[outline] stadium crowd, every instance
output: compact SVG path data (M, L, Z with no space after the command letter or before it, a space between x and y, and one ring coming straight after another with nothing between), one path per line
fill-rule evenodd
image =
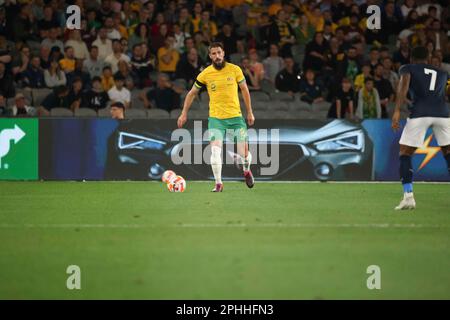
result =
M215 40L224 44L227 60L241 66L251 91L256 118L387 118L392 108L400 66L409 62L410 48L419 45L426 46L429 52L429 63L450 71L449 10L448 1L414 0L395 1L387 0L291 0L204 0L200 1L182 0L124 0L74 0L2 0L0 4L0 116L96 115L108 117L110 104L125 109L127 117L165 118L177 116L185 95L199 72L208 65L208 45ZM66 29L66 7L73 4L81 8L81 30ZM367 7L373 4L381 7L381 30L367 29ZM207 95L202 93L193 108L193 116L207 116Z

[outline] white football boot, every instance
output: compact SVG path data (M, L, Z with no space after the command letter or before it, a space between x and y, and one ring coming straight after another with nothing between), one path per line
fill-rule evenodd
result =
M410 193L404 193L404 197L400 203L396 208L395 206L395 210L410 210L415 209L416 205L416 204L413 193L412 192Z

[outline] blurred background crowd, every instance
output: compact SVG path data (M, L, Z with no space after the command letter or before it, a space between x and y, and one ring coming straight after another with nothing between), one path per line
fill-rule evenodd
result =
M150 1L82 0L0 0L0 116L109 115L108 108L112 103L119 103L129 117L167 118L177 116L185 95L198 74L209 64L208 45L214 41L223 42L227 60L241 66L252 94L255 116L262 118L387 118L392 110L399 67L409 62L411 47L425 45L429 53L429 63L450 73L449 0L406 0L402 1L380 0L294 0L290 1L278 0L154 0ZM370 5L378 5L381 10L381 30L368 30L366 9ZM81 30L66 29L68 5L77 5L81 10ZM195 102L193 115L207 117L207 95L202 93Z

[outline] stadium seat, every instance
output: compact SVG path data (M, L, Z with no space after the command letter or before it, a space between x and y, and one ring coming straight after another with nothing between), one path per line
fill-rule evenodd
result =
M273 110L277 110L277 113L280 110L285 110L286 112L289 108L288 103L284 101L272 101L270 104L269 109Z
M95 110L88 108L80 108L75 110L74 115L77 117L97 117L97 112L96 114Z
M70 109L64 108L53 108L52 110L51 108L50 115L53 117L73 117L74 114L73 113Z
M33 105L37 106L38 107L40 106L42 102L52 91L51 89L43 88L39 89L32 89Z
M176 119L180 116L181 112L181 109L175 109L171 111L170 114L170 118L172 119Z
M276 92L276 88L274 86L270 81L266 80L262 80L260 84L261 90L266 93L270 95L275 92Z
M312 106L309 104L303 101L294 101L292 102L288 102L288 107L290 111L295 112L301 110L311 111L312 110Z
M292 118L297 119L313 119L314 117L313 113L311 111L303 110L299 110L301 111L294 112L291 114Z
M199 96L199 99L203 102L207 101L209 104L209 96L207 92L208 91L202 91Z
M312 105L312 110L315 111L328 111L331 105L331 103L326 101L322 101L324 102L314 103Z
M172 82L178 87L180 87L184 89L187 89L187 83L185 79L184 79L178 78L180 79L176 79Z
M252 101L270 101L270 97L265 92L261 91L255 91L251 92L251 97Z
M192 119L207 119L208 117L208 110L192 110L194 111L190 112L188 117Z
M34 102L33 101L32 90L28 88L23 88L21 89L16 89L16 94L22 93L25 97L25 98L30 104Z
M140 119L147 118L147 114L146 110L138 109L134 109L133 108L125 110L125 117L131 119Z
M254 102L252 102L252 108L255 110L267 110L269 107L270 102L256 101Z
M131 107L134 109L146 109L144 103L139 97L132 97L131 100Z
M110 118L111 116L110 109L108 106L107 108L99 109L98 112L98 117L103 117Z
M147 110L147 117L150 119L168 119L170 116L169 112L166 111L166 110L154 108L155 109L151 109Z
M294 101L294 97L290 95L286 92L284 92L276 91L278 92L274 92L270 95L272 100L279 101Z

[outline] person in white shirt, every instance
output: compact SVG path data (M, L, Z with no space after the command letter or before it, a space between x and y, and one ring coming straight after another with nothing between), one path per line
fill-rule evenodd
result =
M92 43L92 45L97 47L98 49L98 59L103 60L108 56L113 53L112 45L112 41L107 37L107 32L106 28L103 27L99 30L97 39Z
M114 76L115 86L112 87L108 92L109 99L113 102L120 102L124 104L125 108L129 108L130 106L131 99L131 95L130 91L126 88L125 89L124 84L125 80L123 76L119 74L118 74Z
M22 93L18 93L15 97L15 103L13 107L12 105L11 111L11 115L14 116L35 116L36 114L36 110L34 107L28 106L26 104L25 97Z
M113 48L113 53L109 55L105 58L105 63L110 65L113 73L114 75L118 70L118 63L121 59L129 64L130 64L130 59L128 55L123 54L122 46L120 40L113 40L112 46Z
M118 30L114 28L114 21L112 17L107 17L105 20L105 24L104 24L107 30L107 37L111 40L120 40L122 36Z
M88 58L89 54L86 44L81 38L81 35L79 30L71 30L69 36L69 40L66 41L65 46L65 47L69 46L73 47L74 51L74 58L79 59L83 60Z

